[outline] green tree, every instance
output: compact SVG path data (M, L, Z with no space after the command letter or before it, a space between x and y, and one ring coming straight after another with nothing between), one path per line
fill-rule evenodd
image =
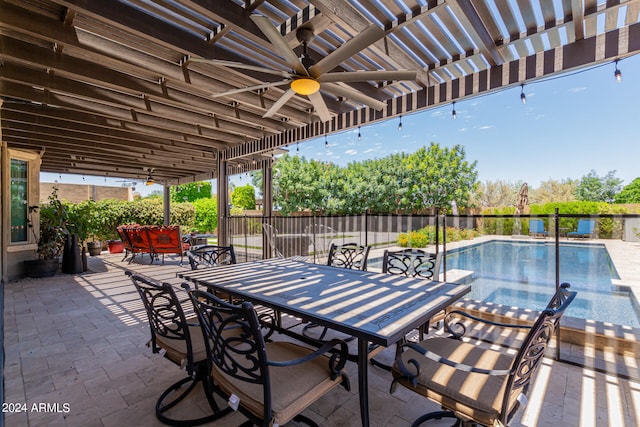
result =
M231 195L231 202L234 207L238 207L243 209L252 210L256 208L255 188L250 184L243 186L239 186L235 187Z
M609 203L613 202L615 196L621 189L622 180L615 177L615 170L608 172L605 176L601 177L598 176L595 170L591 170L589 173L581 178L576 188L576 199L583 201L588 201L605 202Z
M568 178L561 181L554 180L552 179L542 182L539 187L531 191L530 198L530 204L538 203L541 204L555 202L568 202L576 200L575 195L578 181Z
M217 226L218 216L217 197L214 197L197 199L192 203L195 209L195 227L198 231L203 233L216 231Z
M274 203L284 215L305 209L309 209L315 212L324 209L328 194L327 178L329 170L327 165L315 160L307 161L304 157L292 156L285 154L274 165L273 181L274 187Z
M172 202L179 203L186 201L192 202L198 199L211 197L211 183L206 181L189 183L177 185L170 188L170 197Z
M475 206L483 208L490 207L499 207L510 206L514 204L516 200L517 194L522 183L514 183L509 181L501 180L491 181L493 180L486 180L485 182L479 183L476 185L471 195L471 204Z
M635 179L629 184L622 189L619 193L615 195L614 199L615 203L640 203L640 177Z
M409 155L403 159L404 170L407 175L408 192L406 196L409 203L409 208L413 211L419 211L428 208L448 208L454 199L459 207L468 206L471 192L477 179L476 162L469 163L465 159L465 149L458 144L452 148L443 148L432 142L428 148L424 147Z

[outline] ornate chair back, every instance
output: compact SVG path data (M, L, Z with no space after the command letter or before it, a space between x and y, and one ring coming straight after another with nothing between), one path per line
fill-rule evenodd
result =
M193 270L221 265L236 264L236 258L233 246L205 245L194 249L190 249L187 254L192 271Z
M370 246L364 246L353 243L345 243L347 244L340 245L332 244L329 250L327 265L351 269L367 271L367 261L370 249Z
M434 280L438 280L441 260L441 253L434 254L418 249L409 248L397 251L384 251L382 271L384 273L399 275L404 275L408 277L416 277Z

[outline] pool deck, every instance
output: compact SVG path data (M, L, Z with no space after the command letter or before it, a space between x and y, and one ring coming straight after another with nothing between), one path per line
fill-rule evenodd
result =
M122 269L130 268L161 280L175 280L175 272L188 267L167 256L166 265L148 265L148 258L129 265L120 262L120 255L106 255L90 258L90 272L77 275L60 274L50 279L27 279L7 284L5 288L4 333L6 358L4 368L5 402L24 403L30 408L33 403L69 404L69 411L33 411L4 413L6 426L121 426L126 425L161 426L154 415L155 400L166 387L185 375L178 367L148 349L149 332L146 315L138 295ZM559 361L546 356L529 394L529 404L515 415L510 426L640 426L640 380L617 376L611 372ZM369 365L369 390L372 426L407 426L422 413L437 409L433 403L402 388L393 394L388 393L391 377L387 371ZM337 388L312 405L305 413L323 427L348 427L360 425L357 388L348 391ZM207 406L202 393L198 391L171 414L197 416L203 414ZM593 353L595 358L605 361L617 356L584 348L563 346L563 352ZM238 414L231 414L211 426L239 425L246 420ZM346 368L354 385L357 377L357 366L350 362ZM624 363L637 368L637 356L624 358ZM390 360L394 349L387 349L378 356Z

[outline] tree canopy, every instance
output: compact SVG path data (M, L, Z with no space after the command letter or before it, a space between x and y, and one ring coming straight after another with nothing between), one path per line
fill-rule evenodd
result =
M443 148L432 142L429 147L424 147L411 154L394 154L383 158L351 163L344 167L296 156L284 155L274 164L274 203L284 215L306 209L316 212L354 214L370 211L375 213L412 212L449 207L454 199L459 207L468 206L471 192L477 177L476 162L466 162L464 148L457 145L451 148Z
M206 181L188 183L170 187L170 197L172 202L182 202L187 201L192 202L198 199L205 198L210 198L212 193L211 183Z
M231 197L231 203L234 207L238 207L249 210L254 210L256 207L255 189L251 184L247 184L243 186L236 186L233 190Z
M591 170L589 173L581 178L576 188L576 198L581 201L591 201L612 203L616 194L621 190L622 180L615 177L615 170L609 172L602 177L598 176L595 170Z
M640 203L640 177L634 179L631 183L624 187L619 193L615 195L614 199L615 203Z

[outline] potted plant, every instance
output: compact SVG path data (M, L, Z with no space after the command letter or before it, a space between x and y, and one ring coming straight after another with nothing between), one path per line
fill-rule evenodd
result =
M54 275L57 271L59 262L59 258L65 243L68 233L67 225L68 223L68 211L66 206L57 198L57 188L54 188L49 198L49 203L40 207L38 206L29 206L28 210L30 216L39 209L40 211L40 219L39 236L37 236L37 260L25 260L24 264L26 275L30 277L49 277ZM35 230L30 218L28 224L35 236Z

